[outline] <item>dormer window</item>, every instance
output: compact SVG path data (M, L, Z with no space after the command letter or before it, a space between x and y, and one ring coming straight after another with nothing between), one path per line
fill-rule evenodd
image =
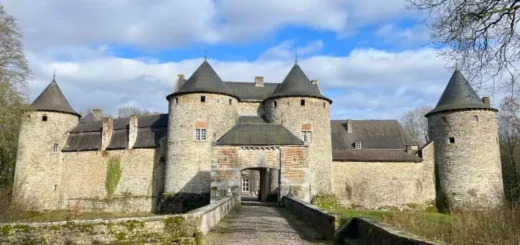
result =
M355 142L355 149L361 149L361 142Z
M46 122L48 119L48 117L45 113L42 117L42 121Z

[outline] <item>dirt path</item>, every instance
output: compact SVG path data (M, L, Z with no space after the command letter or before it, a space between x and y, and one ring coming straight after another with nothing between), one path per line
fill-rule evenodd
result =
M275 206L268 206L255 202L247 202L242 204L242 208L236 208L232 211L206 236L207 245L248 244L325 244L321 235L283 208L279 208Z

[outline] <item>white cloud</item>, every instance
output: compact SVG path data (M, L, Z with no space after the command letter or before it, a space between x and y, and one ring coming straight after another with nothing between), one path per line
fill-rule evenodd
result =
M401 114L418 106L427 105L435 105L451 74L450 70L444 68L444 64L434 49L424 49L395 52L370 49L357 49L345 57L323 56L311 56L300 60L299 64L311 79L318 79L321 90L333 100L332 118L399 118ZM173 91L176 74L181 73L189 76L203 60L197 59L162 63L157 61L120 58L107 54L90 58L67 61L57 61L41 55L31 53L28 57L36 78L30 85L30 95L33 100L52 79L52 72L55 67L57 71L57 81L74 108L79 111L87 108L100 107L111 113L117 113L117 108L127 105L135 105L149 110L167 112L167 102L164 97ZM265 77L266 82L281 82L293 64L292 60L283 59L259 60L253 61L230 61L208 60L223 80L244 81L253 81L254 76L260 75ZM94 48L91 53L97 54L100 48ZM87 53L85 57L93 57Z
M295 51L300 58L305 56L310 55L322 50L324 45L322 41L319 40L310 42L304 46L295 47L295 43L294 40L286 40L278 45L268 49L259 55L259 59L264 60L270 60L274 59L287 60L295 59Z
M27 45L31 50L41 50L49 47L66 45L77 46L87 46L105 44L129 45L142 49L178 48L179 46L196 43L230 43L247 41L265 38L286 26L298 26L334 32L340 35L354 31L358 27L368 24L378 23L395 17L399 18L411 15L405 8L405 0L388 0L383 4L376 0L356 0L352 1L340 0L260 0L153 0L149 1L131 0L78 0L74 1L64 0L18 0L14 1L0 0L6 6L6 11L16 17L20 23L24 32Z
M428 42L429 38L428 30L424 24L416 24L411 27L405 27L403 28L394 23L389 23L380 27L376 32L376 36L380 38L386 42L390 42L399 44L402 46L412 46L422 45Z

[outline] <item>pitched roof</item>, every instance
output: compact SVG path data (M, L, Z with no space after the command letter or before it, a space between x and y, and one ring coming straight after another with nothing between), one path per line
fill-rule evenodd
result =
M303 142L284 127L278 124L256 123L254 124L237 124L216 142L217 145L303 145Z
M238 119L238 124L263 124L268 123L262 117L258 116L240 116Z
M421 158L412 154L410 154L403 150L398 150L364 149L333 149L333 161L354 161L377 162L422 162Z
M79 122L82 123L87 123L96 121L96 119L94 115L92 114L94 113L90 113L85 116L83 118L82 116Z
M231 96L236 98L236 96L229 92L226 86L219 76L207 61L204 61L190 77L187 81L183 83L181 87L175 92L167 96L167 99L172 96L177 95L191 93L197 93L201 92L223 94Z
M263 87L259 86L255 86L255 82L236 82L226 81L225 84L229 92L239 97L241 101L256 101L260 102L268 98L273 94L276 89L281 83L264 83Z
M69 103L63 94L61 90L55 80L54 78L52 81L38 97L34 101L31 105L31 108L38 111L47 111L67 113L75 115L79 117L81 116L72 109Z
M354 142L361 142L362 149L400 149L405 150L407 145L415 145L414 141L411 138L404 130L397 120L352 120L352 132L348 134L346 126L346 120L331 120L331 131L332 149L355 149Z
M459 70L455 70L450 79L436 107L432 111L428 112L425 116L444 111L452 110L471 109L482 109L497 110L484 103Z
M298 64L295 64L290 71L281 84L277 88L274 92L270 97L271 98L281 97L298 96L302 96L319 98L324 99L331 103L333 101L323 96L319 90L318 86L316 84L312 84L308 78L302 70Z

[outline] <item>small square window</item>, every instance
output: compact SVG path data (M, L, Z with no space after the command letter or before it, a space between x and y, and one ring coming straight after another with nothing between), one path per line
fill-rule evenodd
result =
M177 104L179 103L179 99L177 98L175 98L176 105Z
M201 96L201 102L206 102L206 96Z
M450 144L454 144L455 142L455 138L453 137L449 137L449 142Z
M274 101L273 104L274 107L277 107L277 101Z
M479 122L479 117L476 115L473 116L473 121L475 122Z
M301 99L301 106L305 106L305 100L303 99Z
M206 129L196 129L195 132L195 137L197 141L205 141L206 139Z
M312 131L301 131L301 137L303 141L308 143L312 142Z
M361 149L361 142L355 142L355 149Z
M43 115L42 117L42 121L47 121L48 119L47 115Z
M229 99L229 105L232 105L232 99Z

